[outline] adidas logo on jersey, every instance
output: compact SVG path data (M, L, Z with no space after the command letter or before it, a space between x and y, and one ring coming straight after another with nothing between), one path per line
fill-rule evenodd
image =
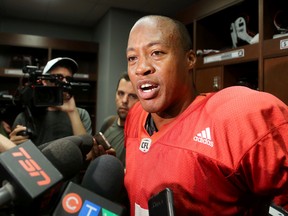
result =
M212 140L211 141L211 136L210 129L208 126L207 128L203 130L199 133L193 137L193 140L200 143L208 145L212 147L213 147L214 144Z

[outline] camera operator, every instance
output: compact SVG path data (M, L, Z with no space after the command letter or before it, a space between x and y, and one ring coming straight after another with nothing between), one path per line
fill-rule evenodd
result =
M36 108L31 109L31 119L33 120L32 129L28 122L27 115L23 112L18 115L15 120L12 127L13 131L9 135L11 141L17 144L24 142L28 139L30 139L38 146L44 143L60 138L73 135L92 134L91 121L90 117L87 111L84 109L76 107L74 96L63 90L63 105L59 106L51 106L43 108ZM43 75L49 75L56 78L53 80L41 80L43 86L56 86L55 80L59 80L63 83L69 83L78 69L78 64L73 59L66 57L61 57L50 60L43 69ZM35 134L30 133L31 131ZM25 132L27 133L20 133Z

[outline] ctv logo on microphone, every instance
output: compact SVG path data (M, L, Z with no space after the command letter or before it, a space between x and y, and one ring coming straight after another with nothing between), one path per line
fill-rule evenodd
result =
M82 198L76 193L72 193L74 192L66 194L62 200L62 206L65 212L71 214L75 214L78 212L79 212L78 216L101 216L99 215L106 216L117 216L117 214L115 214L100 206L90 201L86 200L85 200L83 204ZM102 215L101 212L101 208L102 210Z
M97 194L90 191L79 185L72 182L69 182L61 198L61 202L59 202L53 213L53 216L70 216L68 215L79 216L124 216L124 210L123 206L117 204Z
M21 166L30 176L34 178L38 177L39 178L40 177L41 179L37 181L37 183L39 186L43 186L47 185L51 183L51 179L50 178L47 174L40 166L30 155L23 147L20 147L18 152L12 152L12 156L17 159L18 159L18 162Z

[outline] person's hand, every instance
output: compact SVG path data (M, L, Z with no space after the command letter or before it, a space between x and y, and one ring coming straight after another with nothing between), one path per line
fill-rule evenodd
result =
M16 146L15 143L14 143L6 137L1 134L0 135L0 151L1 153L6 151Z
M116 156L116 152L115 149L111 148L107 150L106 151L102 145L98 145L98 144L94 138L94 143L92 148L90 152L86 155L86 159L87 161L92 160L99 156L104 154L108 154L111 155Z
M61 106L57 106L49 107L48 110L58 110L69 113L69 112L73 112L77 110L76 105L76 104L75 100L73 96L71 97L68 93L64 92L63 95L63 104Z
M17 135L18 132L23 131L27 129L26 127L21 125L17 125L16 127L9 135L10 140L14 143L17 144L17 145L22 143L28 140L29 138L29 136L27 136Z
M76 110L76 105L75 100L73 96L71 97L68 93L64 92L63 95L63 105L59 107L60 110L66 112L71 112Z
M3 121L1 123L4 129L7 134L11 133L11 128L9 124L7 122Z
M67 112L72 112L76 110L76 104L75 100L73 96L71 98L70 94L69 94L65 92L63 94L64 101L63 99L63 105L60 107L62 111Z

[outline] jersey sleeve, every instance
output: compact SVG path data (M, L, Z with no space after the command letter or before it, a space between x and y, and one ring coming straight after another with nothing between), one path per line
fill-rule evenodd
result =
M239 168L246 180L245 182L248 183L248 187L256 194L265 196L267 194L275 194L275 196L284 193L284 194L288 192L288 160L287 156L288 136L288 124L286 123L276 128L271 129L271 132L266 135L258 141L250 151L245 155L241 161Z
M249 193L257 198L271 200L276 196L281 196L278 203L284 206L287 202L288 186L288 112L287 105L271 94L257 91L251 91L241 88L234 88L239 92L234 94L229 91L222 91L221 96L214 99L221 108L217 116L215 123L219 140L227 143L228 148L223 154L224 161L231 161L230 166L234 172L226 177L236 184L245 193ZM217 114L217 107L210 112L215 116L215 111ZM225 146L226 145L222 145L222 150ZM219 126L218 122L222 122Z

